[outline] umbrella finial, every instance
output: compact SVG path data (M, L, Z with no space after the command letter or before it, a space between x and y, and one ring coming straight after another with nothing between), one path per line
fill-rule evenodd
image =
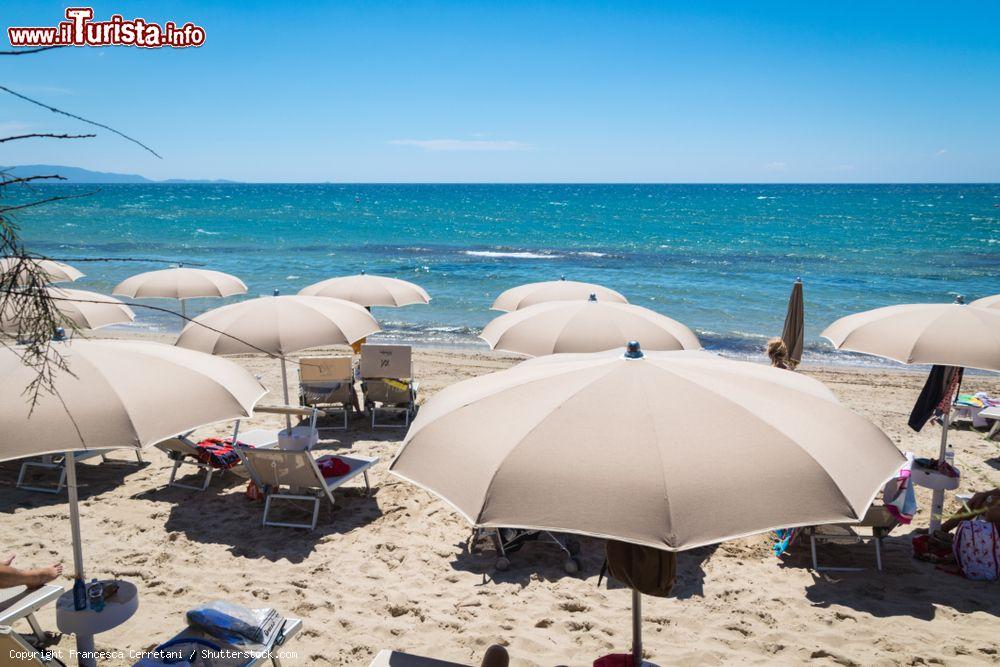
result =
M66 333L64 327L56 327L54 330L52 340L55 341L63 341L67 340Z
M366 273L366 271L363 267L360 272L360 275L365 275Z
M624 358L629 359L640 359L644 357L644 354L641 349L640 343L634 340L627 343Z
M565 275L563 274L561 274L560 279L561 281L565 281L566 279Z
M593 302L597 302L597 298L596 293L591 293L588 298L588 301Z
M279 296L280 294L280 290L277 288L276 287L273 291L273 296Z
M960 305L964 305L965 303L965 298L964 296L959 294L958 296L957 294L954 300L954 303Z

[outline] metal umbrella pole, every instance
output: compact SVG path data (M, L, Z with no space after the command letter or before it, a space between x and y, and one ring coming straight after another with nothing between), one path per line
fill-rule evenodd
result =
M79 579L85 581L81 535L78 504L78 494L74 452L65 452L65 464L67 479L67 487L72 538L75 576ZM78 664L82 667L96 667L94 636L90 635L77 633L76 640L78 655Z
M942 522L945 493L944 489L935 488L932 493L932 503L930 521L930 531L933 532L939 529ZM948 433L950 422L950 404L947 409L943 414L941 418L942 431L938 461L942 462L947 461L948 445Z
M642 594L638 591L632 588L632 632L633 636L632 647L632 663L633 667L639 667L642 663L642 621L641 600Z
M284 403L286 406L290 405L289 400L289 395L286 365L286 359L282 354L281 359L281 366L283 386L283 393ZM290 415L286 413L286 427L291 433L291 426Z

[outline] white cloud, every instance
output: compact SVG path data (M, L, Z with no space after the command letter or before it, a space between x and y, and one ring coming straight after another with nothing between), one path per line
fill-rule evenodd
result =
M941 149L940 149L936 152L936 156L941 156L947 153L948 152L947 149L943 148Z
M772 171L781 171L785 170L788 166L786 162L782 161L775 161L764 164L765 168Z
M399 139L387 141L392 145L410 146L429 151L519 151L532 149L530 145L519 141L474 139L470 140L460 139L429 139L425 140L411 139Z

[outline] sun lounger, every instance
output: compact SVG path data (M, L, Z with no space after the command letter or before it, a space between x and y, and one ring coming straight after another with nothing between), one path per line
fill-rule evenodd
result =
M372 345L364 344L361 349L360 370L365 407L371 416L371 428L407 428L410 420L415 413L418 384L412 380L412 351L409 346L395 345ZM403 415L403 424L378 423L377 416L380 411L384 414Z
M190 432L156 444L155 446L165 452L173 463L169 479L168 486L198 491L203 491L207 489L215 473L223 474L229 470L240 476L238 468L242 463L242 456L240 465L230 468L220 468L204 462L200 458L200 451L195 442L190 439ZM238 424L234 428L234 434L238 434L239 441L257 448L265 448L276 447L278 442L278 431L266 429L256 429L239 433ZM184 465L194 466L205 475L200 485L187 484L176 479L179 470Z
M176 646L185 640L191 640L195 642L208 642L219 647L219 652L213 652L212 665L216 667L257 667L269 663L276 667L281 667L280 648L299 632L302 626L302 620L289 618L284 620L284 626L269 645L251 653L241 647L229 644L196 629L187 628L176 635L170 640L158 646L156 650L169 651L172 644ZM144 667L154 664L162 664L139 661L134 667ZM212 650L207 646L203 646L207 650ZM187 664L185 661L176 664ZM300 665L300 660L294 663Z
M1000 434L1000 406L994 406L983 410L979 413L979 417L992 422L989 430L986 436L987 439L997 439Z
M335 503L333 491L358 475L364 475L366 492L370 492L369 470L379 458L356 455L335 457L349 465L351 471L344 475L328 478L323 477L316 460L308 450L298 451L247 449L238 447L244 457L250 472L260 488L267 489L263 520L263 526L296 527L314 529L317 523L321 500L325 496L333 507ZM269 521L269 514L274 500L294 500L313 501L311 523L296 523Z
M21 489L45 493L58 494L65 486L66 471L65 466L65 455L46 455L38 459L26 460L22 462L16 486ZM27 482L29 474L34 469L59 471L58 481L55 486L39 486ZM76 451L72 454L76 463L100 456L103 462L107 462L107 454L115 449L101 449L97 450ZM134 450L139 465L143 462L140 450Z
M325 414L332 415L338 412L342 413L342 426L323 427L333 430L347 430L349 418L357 399L354 390L354 379L353 360L350 356L303 358L299 360L299 374L300 402L301 406L320 408Z
M30 645L24 638L11 628L7 626L0 625L0 664L21 667L46 667L65 666L65 664L57 659L51 654L39 651Z
M40 587L32 589L22 586L0 589L0 626L12 626L17 620L24 619L28 623L34 636L39 643L44 643L46 639L46 634L42 629L34 615L38 610L58 599L63 592L63 587L55 584L46 584Z
M397 651L381 650L368 667L473 667L469 665L413 655ZM509 658L505 649L495 644L487 650L479 667L507 667L509 663Z
M874 542L877 570L882 571L882 542L900 522L882 505L872 505L860 522L855 524L833 524L808 527L804 529L804 534L809 536L813 568L817 571L825 570L830 571L859 571L865 569L854 567L838 567L820 566L818 562L817 549L817 541L844 541L857 543L869 539ZM868 528L871 532L870 536L863 535L854 529L859 527Z

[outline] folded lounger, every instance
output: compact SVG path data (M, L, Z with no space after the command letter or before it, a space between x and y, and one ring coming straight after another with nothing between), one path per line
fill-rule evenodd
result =
M338 412L342 412L342 426L323 427L333 430L347 430L349 418L355 403L353 359L349 356L325 357L303 358L299 360L299 401L302 406L321 409L325 414L332 415Z
M16 486L21 489L52 494L57 494L64 488L66 475L65 462L65 454L43 456L38 459L26 460L22 462ZM56 486L37 486L25 481L31 469L54 470L59 470L58 480ZM115 449L96 449L72 452L72 456L77 463L92 458L100 456L103 462L107 462L107 454ZM143 462L140 450L134 450L138 465Z
M407 428L411 419L415 413L418 385L412 378L412 351L409 346L397 345L374 345L366 344L361 347L360 370L365 407L371 416L371 428ZM379 423L377 417L380 412L384 414L402 415L403 419L402 424Z
M324 478L314 458L308 450L248 449L237 447L245 459L250 473L260 488L265 489L266 499L262 522L264 526L296 527L314 529L317 523L321 500L325 496L333 507L335 503L333 491L351 479L359 475L364 477L366 492L370 492L369 469L378 461L377 457L355 455L335 457L349 466L349 472L340 476ZM311 523L295 523L270 521L268 517L274 500L283 499L313 501ZM319 462L332 457L322 457Z

